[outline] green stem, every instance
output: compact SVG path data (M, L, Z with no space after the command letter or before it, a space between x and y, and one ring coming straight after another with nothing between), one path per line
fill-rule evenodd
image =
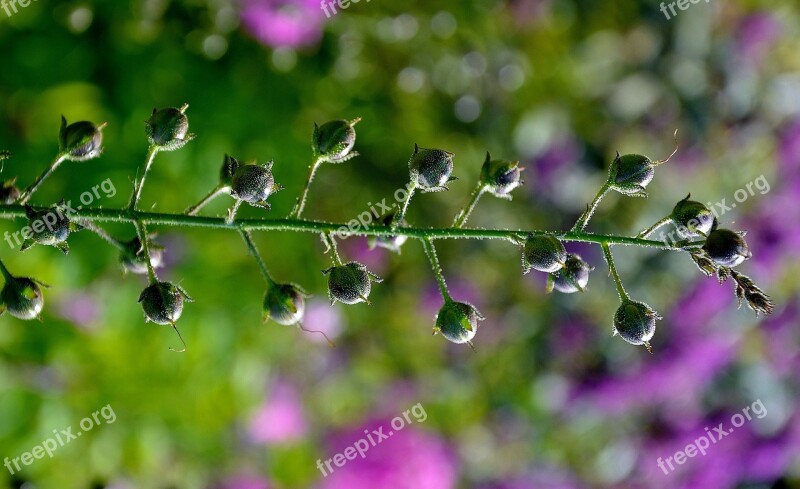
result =
M126 251L127 247L120 241L112 236L106 231L92 222L87 220L81 220L80 223L84 228L89 230L93 232L110 244L121 251Z
M261 272L265 280L270 287L276 284L269 273L265 264L253 241L250 232L244 229L240 228L239 231L250 252L255 258L259 266Z
M468 204L455 218L453 226L456 228L462 228L466 223L478 202L482 195L486 191L486 187L481 181L471 195Z
M649 227L637 235L637 237L642 238L647 238L654 232L658 229L667 224L673 221L672 220L671 216L666 216Z
M293 218L300 218L306 204L308 193L316 172L324 161L322 157L318 157L309 167L309 174L303 191L294 208L288 217Z
M615 282L618 294L621 301L626 301L630 299L621 281L615 266L614 260L610 248L609 243L603 242L601 245L604 255L609 267L610 273L612 275Z
M452 302L452 299L449 293L436 252L434 244L430 238L425 238L421 240L426 254L429 260L440 290L442 297L445 302Z
M570 231L583 231L605 195L611 190L610 180L604 184L587 209L580 217Z
M334 266L342 266L342 262L340 257L335 239L332 233L328 232L323 232L321 235L323 242L328 246L328 251L332 253L331 255Z
M204 207L222 193L227 190L227 186L223 184L219 184L218 186L213 189L201 200L196 204L186 210L185 213L188 215L195 215Z
M0 271L1 272L7 283L8 282L14 279L14 277L9 271L1 260L0 261Z
M146 178L156 155L159 151L158 147L152 144L148 149L146 156L144 172L138 182L135 183L134 189L129 206L129 210L136 210Z
M154 284L158 281L157 276L151 262L151 257L150 253L148 236L145 223L143 220L136 220L134 222L142 247L147 267L148 277L150 284Z
M393 218L390 227L393 229L397 228L403 220L405 216L411 200L416 190L416 184L412 183L407 189L407 195L400 208L400 210Z
M22 205L26 204L41 184L57 169L60 164L66 160L67 155L61 154L56 157L56 158L51 164L49 168L44 172L26 189L23 192L18 200L19 204Z

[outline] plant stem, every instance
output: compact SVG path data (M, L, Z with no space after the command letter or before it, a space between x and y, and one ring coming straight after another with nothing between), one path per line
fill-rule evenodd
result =
M239 231L250 252L255 258L259 266L261 272L265 280L270 287L276 284L269 273L267 268L259 252L252 240L250 232L244 229L240 228Z
M89 230L93 232L110 244L121 251L126 251L127 249L125 245L120 241L112 236L106 231L92 222L87 220L81 220L80 223L84 228Z
M228 186L220 184L213 189L201 200L196 204L191 207L184 212L188 215L195 215L204 207L222 193L227 190Z
M416 190L416 184L412 183L407 189L407 195L400 208L400 211L396 214L394 216L390 225L391 228L394 229L398 227L402 222L406 213L411 200Z
M316 172L324 161L322 157L318 157L309 167L309 175L305 187L294 208L288 217L293 218L300 218L306 204L308 193Z
M468 204L456 217L453 224L453 227L458 228L462 228L466 223L486 188L484 184L480 182L472 193Z
M609 243L603 242L601 246L603 250L605 258L608 264L610 272L614 280L620 300L624 302L625 301L630 299L621 281L615 266L614 260L610 248Z
M605 195L611 190L610 180L605 183L587 209L580 217L570 231L583 231Z
M673 221L672 220L671 216L666 216L649 227L636 236L642 238L647 238L654 232L658 229L667 224Z
M321 235L323 241L328 247L328 251L332 252L332 261L335 266L342 266L342 262L340 257L335 239L332 233L327 232L323 232Z
M440 290L442 297L445 302L451 302L452 300L448 290L436 252L434 244L430 238L421 239L426 254L429 260Z
M149 246L149 242L145 222L142 220L135 220L134 222L142 247L147 266L148 278L151 285L156 283L158 280L154 269L151 262L151 258Z
M147 175L156 155L159 151L158 147L152 144L148 149L146 156L144 171L139 181L135 183L134 189L129 206L129 210L136 210Z
M38 177L28 188L23 191L18 201L20 205L26 204L41 184L57 169L60 164L66 160L67 155L63 154L59 154L51 164L49 168Z

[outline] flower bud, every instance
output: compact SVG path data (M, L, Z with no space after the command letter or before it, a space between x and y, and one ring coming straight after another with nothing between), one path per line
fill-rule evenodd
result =
M649 340L651 340L654 334L656 326L656 320L661 319L654 310L650 308L647 304L626 299L617 310L614 316L614 335L618 334L627 342L634 345L644 345L650 350Z
M275 183L271 170L273 163L271 161L262 165L251 164L238 166L233 174L231 185L231 195L236 199L244 201L251 205L264 208L269 209L270 207L266 200L269 196L283 188L281 185Z
M525 242L522 255L523 273L526 274L532 269L547 273L552 273L561 269L567 260L567 253L563 244L555 236L530 236Z
M690 194L687 197L676 204L670 216L677 228L678 235L685 239L706 236L717 226L717 221L712 211L703 204L699 202L689 200Z
M146 319L160 325L173 325L181 317L184 305L184 301L192 302L192 300L181 287L167 282L157 282L150 285L142 291L138 300L141 303Z
M432 192L448 190L446 184L456 178L451 176L454 164L453 161L454 154L443 150L421 148L415 144L415 149L409 161L410 177L413 184L424 192Z
M136 274L146 274L148 269L144 252L141 241L138 236L123 244L125 249L120 252L119 259L124 271ZM149 239L150 264L155 269L161 267L163 260L163 247Z
M552 285L555 290L564 293L572 293L584 290L588 283L590 271L595 269L584 261L576 254L567 254L567 258L564 262L564 267L551 275Z
M710 258L719 265L726 267L735 267L751 257L752 255L746 242L743 237L744 233L739 233L726 229L717 229L708 234L703 249Z
M447 300L437 314L435 320L434 334L440 333L449 341L458 344L469 343L475 337L478 327L478 321L485 319L475 307L468 303L458 302Z
M522 170L519 166L519 161L499 160L492 160L488 151L481 170L480 181L490 193L500 198L511 199L510 192L522 184L521 175Z
M342 163L358 155L358 153L352 151L355 144L356 136L354 126L360 121L360 117L351 121L339 120L329 121L320 126L315 125L312 140L314 153L324 161L330 163Z
M308 295L299 287L293 284L270 284L264 299L263 305L265 322L271 319L282 325L293 325L299 323L303 318L305 307L305 299Z
M180 108L153 109L151 116L145 123L145 129L150 145L157 147L161 151L168 151L177 150L193 139L196 135L188 133L189 125L188 119L184 112L188 109L188 104L185 104Z
M20 194L20 190L15 186L16 180L16 176L14 178L7 180L0 185L0 203L8 205L15 203L19 200Z
M25 205L25 211L29 221L30 237L25 240L20 248L22 252L37 243L44 245L53 246L58 248L66 255L69 251L69 247L66 241L71 231L76 231L83 228L76 223L72 223L67 216L65 204L62 203L44 210L37 210L29 206Z
M102 142L103 138L102 131L106 124L95 125L87 121L80 121L67 125L67 119L62 115L59 137L59 143L60 153L68 159L74 161L85 161L98 157L102 152Z
M236 171L240 165L239 161L233 157L227 154L224 155L223 163L220 170L220 182L223 186L228 187L232 186L233 177Z
M397 235L385 236L371 236L369 239L369 245L370 249L374 249L377 246L399 254L402 246L407 240L407 236L403 235ZM388 227L393 225L396 212L391 212L379 219L380 224ZM398 226L409 226L406 220L402 219Z
M666 159L654 161L643 155L635 154L621 155L618 152L615 159L612 163L610 173L611 179L610 184L610 188L628 196L637 197L647 197L647 193L645 189L652 180L655 172L655 167L667 162L674 156L678 149L677 140L677 129L675 132L675 140L676 146L673 152Z
M357 262L351 262L346 264L332 267L323 271L324 274L328 275L328 281L329 297L333 305L337 300L345 304L356 304L362 302L369 304L368 297L371 291L371 281L382 282L382 279L368 271L365 265Z
M0 298L2 301L2 309L0 312L7 311L13 316L19 319L26 320L38 318L44 306L44 299L41 289L35 280L27 277L14 277L6 276L6 282L3 288L0 292Z

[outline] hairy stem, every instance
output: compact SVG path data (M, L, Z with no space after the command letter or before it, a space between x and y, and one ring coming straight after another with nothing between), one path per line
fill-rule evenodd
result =
M288 217L293 218L300 218L306 204L309 190L312 182L318 169L325 161L319 156L309 167L309 174L303 191L294 208Z
M159 151L158 147L152 144L148 149L146 156L144 171L140 179L135 183L133 192L129 206L129 210L136 210L146 178L156 155Z
M472 193L469 201L466 207L459 212L454 221L453 227L458 228L462 228L466 223L481 197L487 188L485 186L481 181Z
M185 213L188 215L196 215L200 210L229 188L225 184L220 184L213 189L202 199L196 204L186 210Z
M321 235L323 241L329 249L325 252L331 252L332 261L335 266L342 266L342 262L340 257L338 251L337 245L334 237L332 233L328 232L323 232Z
M89 230L96 234L104 240L113 246L121 251L125 251L127 249L125 245L119 240L110 235L108 232L91 221L87 220L81 220L80 223L84 228Z
M156 283L158 281L156 273L152 265L147 231L145 222L142 220L136 220L134 222L142 247L147 266L148 278L151 285Z
M430 238L425 238L421 240L426 254L429 260L440 290L443 299L447 302L451 302L452 298L449 293L436 252L434 244Z
M275 282L270 275L266 266L252 239L250 232L244 229L240 228L239 231L249 250L256 260L261 271L262 275L269 286L275 285Z
M665 225L670 223L672 220L671 216L666 216L660 220L655 223L654 224L637 235L637 237L643 238L647 238L654 232Z
M605 183L586 210L580 217L570 231L583 231L605 195L611 190L610 180Z
M621 301L629 300L629 296L625 290L620 278L618 274L610 248L609 243L603 242L601 245L606 260L608 264L610 273L614 279L618 294Z
M19 204L23 205L26 204L39 187L66 159L68 155L60 154L56 158L46 170L27 188L23 191L18 200Z
M407 195L400 208L400 211L394 215L390 227L393 229L397 228L403 220L406 214L408 207L413 196L416 190L416 185L412 183L407 190Z

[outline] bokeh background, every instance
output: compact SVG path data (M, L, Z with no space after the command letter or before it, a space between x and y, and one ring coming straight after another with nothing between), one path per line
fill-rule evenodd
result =
M766 320L737 307L731 286L702 276L685 255L625 247L614 252L628 290L661 313L652 355L611 336L611 317L619 302L597 247L569 246L597 267L585 294L545 295L542 274L521 275L519 251L506 242L448 241L437 246L454 297L473 302L486 317L476 338L476 352L430 335L440 297L421 248L410 241L399 255L368 249L365 239L350 239L339 246L346 258L361 261L386 280L372 290L372 305L329 307L322 270L330 265L314 234L258 233L255 238L274 277L310 290L306 324L336 337L337 349L293 328L261 323L262 278L235 232L158 228L167 252L162 277L179 283L194 297L179 324L190 350L181 356L167 350L178 343L171 329L144 323L137 299L145 279L120 273L116 251L88 232L73 235L69 256L43 246L21 253L0 241L0 256L12 271L50 283L42 322L0 319L0 457L15 457L108 404L117 421L101 425L14 476L0 470L4 485L28 488L416 488L800 488L798 391L800 187L800 5L791 0L710 0L666 20L657 2L568 0L361 1L327 19L316 0L37 1L10 17L0 9L0 147L15 152L2 171L27 186L47 165L57 149L58 119L108 121L102 158L62 167L32 199L42 205L78 196L109 177L118 193L95 204L110 208L125 205L146 149L143 122L153 108L189 103L190 128L198 138L178 152L159 154L144 191L142 205L163 212L181 212L213 187L224 152L244 160L273 161L276 180L287 188L271 198L272 211L243 209L241 215L279 217L288 214L306 177L313 123L360 116L355 160L323 167L312 189L305 216L343 223L404 185L414 143L456 152L456 177L449 192L417 196L407 217L414 225L447 227L472 190L485 154L522 161L526 183L509 202L485 196L469 223L476 226L522 229L568 229L600 186L615 150L663 157L671 151L673 129L680 129L680 153L658 170L647 201L610 194L589 227L596 232L634 234L665 215L687 193L702 202L733 201L735 192L763 175L770 191L757 192L720 218L724 226L745 230L755 258L740 267L775 298L778 309ZM325 478L316 465L419 402L427 416ZM655 464L759 399L768 411L666 476ZM221 216L231 201L225 196L206 210ZM118 237L133 237L133 228L107 226ZM0 223L0 232L19 230L21 221Z

